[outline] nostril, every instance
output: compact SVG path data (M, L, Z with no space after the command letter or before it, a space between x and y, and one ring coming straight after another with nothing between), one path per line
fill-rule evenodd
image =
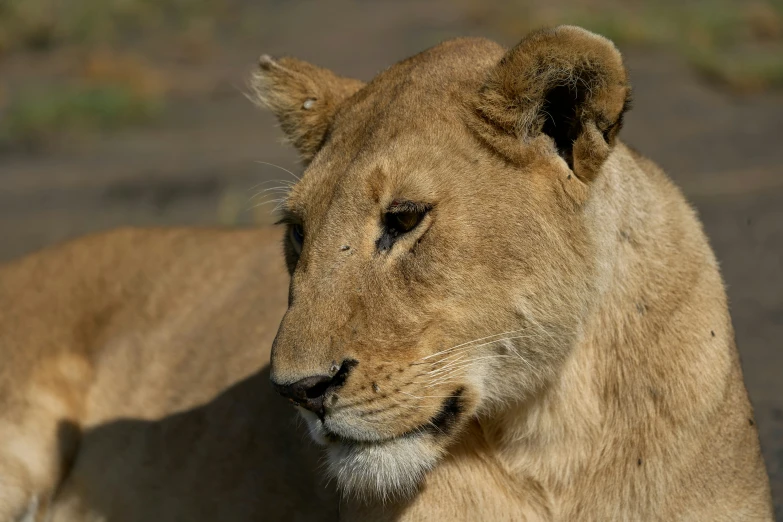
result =
M330 376L321 375L317 376L313 376L302 379L292 384L282 385L275 384L274 387L280 394L287 398L292 399L298 402L304 402L321 397L327 390L332 379Z
M273 382L273 385L277 392L283 396L297 403L301 406L322 416L324 415L323 406L323 402L324 396L330 389L342 386L345 382L348 375L357 362L352 360L346 360L335 374L330 376L326 375L320 375L308 377L295 382L291 384L278 384Z
M318 378L321 379L304 390L305 396L310 399L314 399L322 397L331 386L332 382L332 378L327 376Z

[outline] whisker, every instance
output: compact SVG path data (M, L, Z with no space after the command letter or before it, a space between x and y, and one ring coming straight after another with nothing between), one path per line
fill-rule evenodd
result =
M263 200L250 207L251 209L265 204L272 203L278 203L283 202L287 200L287 198L276 198L274 199L269 199Z
M301 178L289 170L281 166L269 162L259 161L255 161L257 162L255 163L268 165L279 169L286 172L295 178L296 180L301 181Z
M486 342L478 345L471 346L471 348L478 348L505 341L517 339L524 339L532 337L528 335L520 335L516 336L507 337L491 341ZM445 366L431 371L426 373L434 373L447 366L453 363L455 361L451 361ZM436 364L435 362L431 364Z
M461 353L459 357L436 369L426 372L425 371L425 375L433 375L441 373L465 358L469 355L465 353Z
M282 198L278 199L263 200L249 207L246 211L249 211L267 204L272 203L276 203L275 207L270 211L270 214L273 214L282 208L285 204L288 198Z
M252 186L247 189L249 191L257 188L263 185L271 183L282 183L287 184L292 187L296 185L296 182L291 180L274 179L272 180L266 180L256 184Z
M514 356L505 354L495 354L478 357L461 362L445 374L437 377L432 381L430 381L428 387L441 383L441 381L451 378L456 372L469 366L476 361L500 358L514 358ZM428 381L421 381L418 383L424 383Z
M530 369L532 370L533 368L532 364L519 353L517 349L512 345L514 344L509 344L508 347L519 359L521 361Z
M432 395L418 396L405 392L399 392L416 399L435 398L454 398L458 396L453 394L449 395Z
M546 328L545 328L536 320L531 316L526 316L526 319L537 328L545 334L551 339L549 340L554 340L554 338L549 332Z
M517 333L525 330L526 328L521 329L498 333L469 341L465 342L449 348L440 351L419 359L421 361L429 359L436 356L473 343L482 341L490 338L499 336L503 335L507 335Z
M268 192L272 192L282 194L289 194L291 189L284 187L273 187L258 192L253 195L248 199L251 201L260 196L264 195Z

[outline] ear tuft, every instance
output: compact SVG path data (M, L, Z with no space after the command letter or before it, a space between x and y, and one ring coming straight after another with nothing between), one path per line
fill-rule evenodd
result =
M298 150L304 162L309 163L321 147L333 118L340 105L364 85L361 81L337 76L330 71L297 59L288 57L277 59L265 54L260 57L258 69L251 79L255 102L262 107L270 110L276 115L286 136Z
M492 71L480 94L479 109L486 119L503 130L523 140L533 139L542 134L551 138L557 151L580 179L592 179L609 153L622 123L622 114L629 106L630 88L621 55L609 40L580 28L571 26L560 26L553 29L538 31L528 36L506 54Z

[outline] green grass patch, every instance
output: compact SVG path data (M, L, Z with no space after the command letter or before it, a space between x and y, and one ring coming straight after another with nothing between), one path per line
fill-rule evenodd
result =
M234 0L219 1L205 0L0 0L0 50L45 50L61 44L91 45L96 44L106 45L120 43L136 37L143 37L152 32L165 32L169 34L187 32L194 21L198 23L204 19L223 16Z
M0 141L8 145L18 145L35 146L55 136L71 134L84 134L147 122L158 116L163 109L163 99L159 98L142 96L123 86L70 86L72 87L45 89L25 93L11 99L0 117Z
M759 52L749 53L745 56L738 57L730 54L703 52L696 52L689 55L691 62L703 75L717 83L723 84L734 90L745 92L755 92L770 88L783 89L783 61L779 53Z

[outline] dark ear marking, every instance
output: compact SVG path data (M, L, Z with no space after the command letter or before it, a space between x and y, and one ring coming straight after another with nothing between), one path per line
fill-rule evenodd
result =
M583 116L579 112L592 88L591 82L585 80L586 73L576 74L576 84L559 85L552 88L545 94L541 110L545 120L540 131L553 139L558 153L566 162L570 168L574 170L573 151L573 146L583 130L582 123ZM629 89L620 112L615 121L597 121L596 123L606 143L612 145L623 125L625 112L630 109L632 104L631 93Z
M541 110L544 116L544 121L541 131L552 138L558 152L573 171L573 144L581 132L581 122L577 115L577 109L584 101L585 94L584 89L579 89L572 85L562 85L551 88L545 95Z

